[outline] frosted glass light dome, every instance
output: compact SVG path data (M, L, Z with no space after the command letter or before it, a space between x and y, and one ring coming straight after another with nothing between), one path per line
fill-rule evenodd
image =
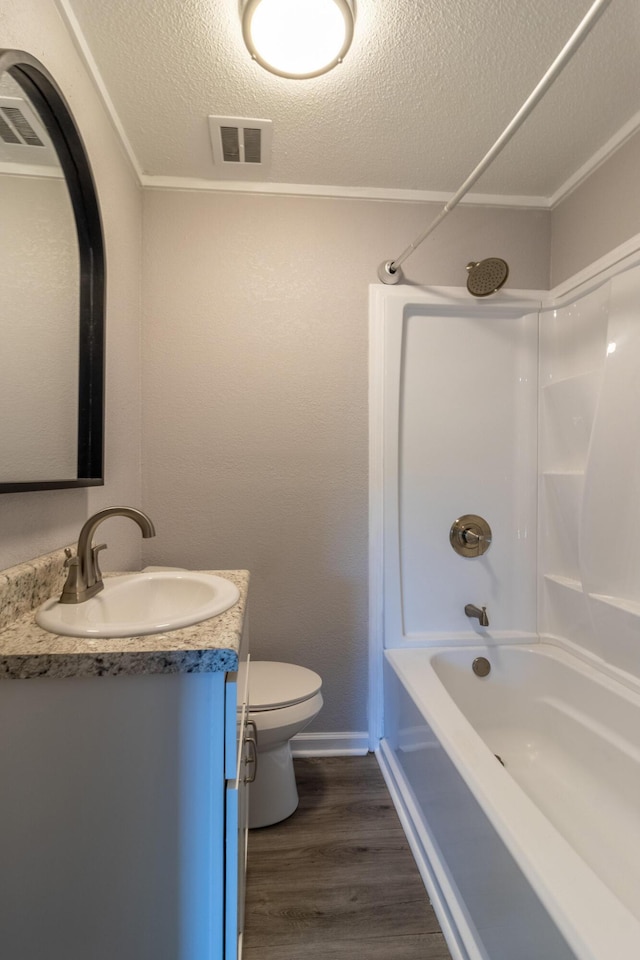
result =
M243 12L243 34L245 42L253 58L269 71L290 78L307 78L317 76L331 69L342 60L350 45L353 34L353 12L347 0L248 0Z

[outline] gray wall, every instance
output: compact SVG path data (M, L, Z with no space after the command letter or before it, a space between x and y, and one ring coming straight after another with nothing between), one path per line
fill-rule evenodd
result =
M640 232L640 191L638 187L638 173L640 169L640 132L629 140L553 210L551 217L551 286L555 286L591 264L611 250Z
M0 569L28 559L73 541L87 516L106 505L120 502L140 504L140 363L139 350L141 211L141 193L93 86L79 58L53 0L0 0L0 33L3 47L23 49L38 57L56 78L77 118L97 182L106 237L107 261L107 372L106 485L102 488L1 495L0 500ZM140 562L139 532L120 521L112 521L103 534L110 548L104 556L104 569L130 567Z
M423 204L227 195L205 192L145 191L143 275L143 452L144 504L156 522L158 537L144 544L145 561L214 569L242 567L251 569L251 644L254 658L290 660L316 669L323 676L326 707L314 725L321 731L362 731L366 729L368 466L368 285L376 280L377 263L400 253L438 209ZM406 265L409 281L443 285L464 285L466 262L492 254L510 260L512 287L548 287L549 214L508 209L490 210L460 207Z

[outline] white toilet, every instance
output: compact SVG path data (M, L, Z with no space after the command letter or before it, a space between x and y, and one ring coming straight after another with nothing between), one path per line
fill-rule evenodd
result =
M251 660L249 674L249 715L257 729L257 774L249 789L249 828L256 828L271 825L289 817L298 806L298 796L289 741L315 718L323 705L321 690L322 678L310 669L287 663Z

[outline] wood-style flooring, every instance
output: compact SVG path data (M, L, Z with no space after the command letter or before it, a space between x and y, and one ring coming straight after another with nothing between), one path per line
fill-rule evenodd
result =
M300 798L299 808L291 818L273 826L250 831L243 960L450 960L450 956L374 755L362 757L303 759L294 760Z

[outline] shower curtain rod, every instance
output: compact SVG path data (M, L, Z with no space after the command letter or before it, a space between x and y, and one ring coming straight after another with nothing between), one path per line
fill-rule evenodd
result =
M398 258L384 262L378 267L378 277L384 284L394 284L403 278L401 265L414 251L439 225L475 183L510 140L524 122L578 48L612 0L595 0L591 7L577 28L530 95L500 136L481 161L425 231L408 246Z

